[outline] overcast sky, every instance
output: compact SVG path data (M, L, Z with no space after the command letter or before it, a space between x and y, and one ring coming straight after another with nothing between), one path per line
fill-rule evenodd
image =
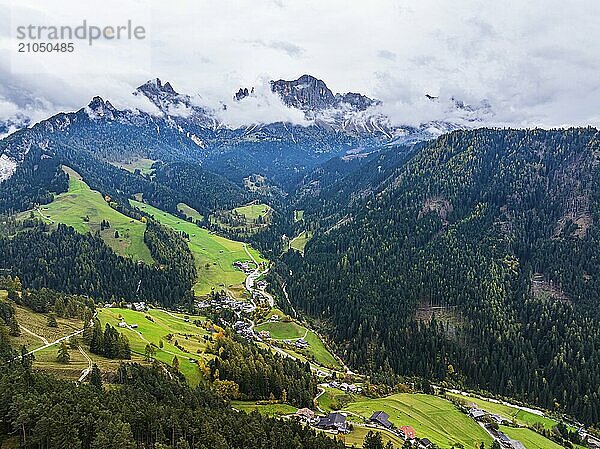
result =
M207 103L228 102L240 86L264 86L269 79L294 79L306 72L324 80L334 92L356 91L383 100L385 110L397 123L444 118L424 98L425 94L459 98L471 103L488 100L495 114L489 124L524 126L600 125L600 0L488 1L317 0L113 1L96 2L98 10L82 1L0 0L0 120L21 110L38 120L61 110L77 110L97 94L120 105L135 105L130 93L147 79L157 77L171 82L177 91L200 95ZM30 23L49 25L79 25L83 19L102 25L118 25L130 19L148 29L145 41L124 43L99 42L90 47L80 41L72 55L17 55L16 26Z

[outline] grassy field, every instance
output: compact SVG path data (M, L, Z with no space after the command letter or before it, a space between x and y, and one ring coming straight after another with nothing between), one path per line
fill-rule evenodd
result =
M156 346L155 358L160 361L171 365L175 355L179 359L181 371L192 385L197 385L200 379L200 374L196 363L189 360L191 359L198 360L202 358L206 359L211 357L203 353L207 342L202 338L210 333L203 328L192 323L196 319L207 321L202 317L189 317L191 322L185 322L182 315L171 316L164 311L153 309L145 313L122 308L106 308L98 310L98 316L102 324L109 323L122 333L127 336L132 350L137 356L144 356L145 348L149 342ZM122 317L128 325L137 324L138 329L121 328L117 326ZM175 346L176 340L186 351ZM163 349L159 349L159 343L162 339ZM147 320L146 315L150 316L154 321ZM171 340L167 339L168 334L172 335Z
M44 338L50 343L84 328L81 320L57 318L58 327L49 327L47 315L36 313L27 308L14 304L16 315L18 323L24 326L32 332ZM22 329L20 337L11 337L11 343L14 347L19 348L24 344L29 351L44 346L45 342Z
M365 437L369 431L375 429L370 429L363 427L357 426L355 425L353 430L349 434L343 435L338 435L337 438L345 443L346 447L362 447ZM398 437L390 432L382 431L376 431L381 434L384 445L389 441L393 444L395 448L401 448L403 444L403 440Z
M64 167L65 172L69 173L69 188L67 192L57 195L54 201L37 209L34 214L50 224L62 223L72 227L80 233L94 232L99 231L104 241L118 254L150 264L154 263L150 252L143 239L146 227L144 223L130 218L111 208L99 192L91 190L87 184L81 180L79 175L68 167ZM100 224L102 220L107 220L110 224L109 228L100 231ZM20 218L29 217L31 211L20 214ZM118 231L119 237L115 239L115 231Z
M355 394L346 393L340 390L327 387L324 387L325 392L321 395L319 397L317 401L319 407L324 411L328 413L334 411L344 408L339 406L340 403L352 403L365 401L369 400L366 396ZM352 415L348 418L351 419Z
M70 335L83 328L83 321L76 319L57 318L58 327L54 328L47 326L47 315L34 312L24 307L13 304L15 308L18 322L29 330L52 343L58 339ZM69 348L70 360L69 364L62 364L57 361L58 346L56 344L34 352L34 368L50 372L61 378L73 380L79 379L82 370L88 367L88 360L78 348ZM22 329L20 337L10 337L12 346L19 349L24 344L29 351L46 345L43 340L28 333ZM115 372L120 362L116 360L112 360L90 353L87 348L81 347L102 372ZM143 364L143 357L134 355L133 360ZM75 341L79 340L80 336L76 336Z
M293 218L294 222L298 222L303 220L304 214L304 210L294 210L293 213L294 214Z
M256 204L250 204L233 209L236 213L243 215L247 220L251 220L256 219L260 216L264 218L268 218L272 211L271 207L267 205L262 203Z
M232 401L231 405L235 409L249 413L253 411L257 411L263 415L272 416L277 416L293 414L297 411L297 408L290 405L281 403L269 404L257 403L253 401Z
M312 232L308 231L305 231L293 238L290 242L290 248L298 251L303 254L304 253L304 249L307 243L312 237Z
M417 436L421 438L426 437L439 446L446 448L459 443L463 444L465 448L471 448L484 442L487 447L492 443L491 437L473 420L458 410L451 402L439 397L421 394L396 394L385 398L375 399L368 399L352 403L343 408L344 411L354 413L368 419L374 411L381 410L389 414L391 422L397 426L410 425L416 430Z
M177 356L180 362L180 370L192 385L196 385L200 378L197 365L189 360L191 358L196 360L209 357L202 354L206 346L203 336L209 334L205 329L198 327L191 322L185 322L181 315L174 317L161 310L151 310L146 313L138 312L127 309L110 308L100 310L98 315L103 325L108 323L114 326L121 332L125 334L129 340L132 351L140 356L144 354L145 346L150 342L157 346L155 357L158 360L168 364L172 364L173 357ZM118 328L121 316L129 325L138 324L138 329ZM176 341L186 350L184 351L174 346ZM198 319L205 321L204 317L190 317L191 321ZM170 334L173 336L171 342L165 337ZM163 349L158 348L161 339L163 343ZM151 316L154 321L147 320L146 315Z
M530 429L524 428L515 428L504 426L500 426L500 430L513 439L520 441L528 449L561 449L562 446L542 436Z
M196 210L184 203L178 203L177 208L177 210L184 214L188 217L193 218L191 219L195 221L197 220L202 221L203 219L203 215L202 215L196 211Z
M270 332L271 338L275 340L295 340L299 338L304 338L310 345L305 349L285 350L294 356L303 360L310 360L322 366L340 370L341 366L329 351L319 337L312 331L294 321L267 321L256 326L254 330L259 331L266 330ZM266 316L276 315L281 316L273 311Z
M112 162L112 164L118 167L133 173L138 168L142 174L149 174L151 171L151 167L156 161L144 158L135 158L130 161L120 162Z
M550 429L556 425L557 421L547 417L542 416L500 403L474 397L451 393L447 393L448 397L456 398L466 402L475 404L480 408L490 413L497 414L510 421L514 421L520 425L531 425L537 422L541 423L546 429Z
M313 332L309 331L305 338L309 345L309 353L315 357L315 361L321 365L335 369L340 369L342 368L338 361L332 355L318 336Z
M268 226L272 218L273 210L268 204L253 202L246 205L238 207L228 211L223 211L213 214L209 217L211 223L222 229L237 232L246 235L251 235L263 229ZM260 224L257 220L259 216L263 218Z
M282 321L269 321L258 325L255 327L256 331L261 331L265 330L270 332L271 338L276 340L297 339L305 336L307 329L299 324L293 321L286 322Z
M194 291L196 295L206 295L212 290L228 289L235 293L235 287L243 284L246 277L244 273L233 266L234 261L247 261L251 259L246 252L242 243L221 237L195 225L151 206L134 200L130 200L132 205L154 216L156 220L173 229L187 233L190 237L188 244L194 256L199 278L194 285ZM248 246L248 250L259 263L266 262L259 252Z

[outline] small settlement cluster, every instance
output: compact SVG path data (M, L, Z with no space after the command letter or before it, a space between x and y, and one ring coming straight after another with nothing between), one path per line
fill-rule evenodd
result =
M336 434L345 434L350 432L352 426L347 421L347 414L339 412L333 412L323 416L316 416L314 412L307 408L302 408L295 413L294 417L299 420L307 423L320 430L330 432ZM414 428L406 425L396 428L389 420L389 415L382 411L375 411L371 416L362 426L369 428L385 430L407 441L412 442L414 447L421 449L428 449L433 443L427 438L418 438Z

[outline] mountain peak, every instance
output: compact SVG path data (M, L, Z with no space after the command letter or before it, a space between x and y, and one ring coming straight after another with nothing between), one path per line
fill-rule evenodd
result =
M343 103L348 104L354 109L361 111L379 102L359 93L334 94L328 87L325 82L311 75L305 74L295 80L289 81L283 80L271 81L271 90L279 95L287 106L293 107L304 110L306 112L338 107Z
M334 106L336 102L334 94L326 85L323 81L312 76L305 74L295 80L287 81L282 79L275 81L271 81L271 90L279 95L287 106L289 106L304 110L314 110L323 109Z
M142 93L148 97L153 96L161 95L162 96L168 96L179 95L173 88L169 81L163 84L159 77L148 81L137 88L136 91Z
M114 118L115 114L117 110L108 100L104 100L101 96L94 96L88 105L87 108L88 115L91 117L103 117Z

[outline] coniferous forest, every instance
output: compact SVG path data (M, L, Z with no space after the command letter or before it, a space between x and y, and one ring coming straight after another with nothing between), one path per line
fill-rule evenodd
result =
M417 375L439 380L446 379L567 412L592 424L600 421L600 316L598 312L600 285L600 185L600 142L596 129L546 130L494 130L460 131L445 135L413 153L369 192L349 206L331 199L329 208L305 212L305 219L316 224L336 213L340 221L323 230L307 244L304 256L288 251L277 272L287 281L291 298L310 315L330 322L330 333L349 362L393 383L394 374ZM320 197L319 206L328 204L327 198Z
M231 447L259 448L270 447L282 449L292 447L323 449L344 446L295 422L263 417L257 413L248 414L234 411L208 387L200 386L194 389L188 386L182 378L159 368L144 367L134 364L121 365L111 381L115 387L108 390L101 388L101 381L78 386L73 382L61 381L49 375L31 370L30 360L26 358L6 364L15 355L0 327L0 355L2 359L0 370L0 413L3 419L0 423L2 434L18 434L25 448L46 448L117 449L142 447L211 448L225 449Z

